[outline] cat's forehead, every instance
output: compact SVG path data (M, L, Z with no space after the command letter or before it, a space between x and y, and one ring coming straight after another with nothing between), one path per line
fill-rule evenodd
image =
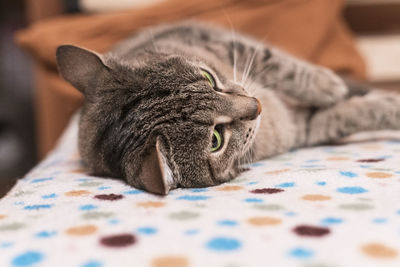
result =
M189 58L179 55L175 55L167 54L166 55L160 54L154 54L147 58L143 61L138 60L141 62L138 66L147 68L151 69L164 70L169 70L170 72L171 73L178 70L180 71L185 70L195 70L197 64L193 64L193 60L192 62Z
M137 66L144 67L150 69L157 70L159 75L163 75L167 74L167 76L178 75L182 76L187 75L200 74L200 69L205 69L212 70L219 75L225 75L225 68L220 64L219 60L215 59L211 57L201 57L188 54L189 55L175 54L153 54L143 62Z

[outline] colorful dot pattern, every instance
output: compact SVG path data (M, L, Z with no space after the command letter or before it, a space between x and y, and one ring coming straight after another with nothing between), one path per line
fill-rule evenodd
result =
M400 141L381 141L309 148L292 151L283 155L249 165L248 170L232 181L215 187L173 190L165 197L153 195L131 187L118 180L91 176L86 173L76 149L76 120L65 134L58 148L16 185L12 192L0 201L0 267L49 266L90 267L125 266L186 266L300 266L400 266Z

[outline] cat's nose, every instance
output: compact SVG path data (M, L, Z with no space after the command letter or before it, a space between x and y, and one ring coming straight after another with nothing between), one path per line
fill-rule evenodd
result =
M262 105L260 101L256 98L255 99L257 103L257 116L261 114L262 109Z
M221 94L223 101L224 105L221 105L221 115L227 116L233 120L253 120L257 118L260 114L262 110L262 104L257 98L244 95L232 94Z
M255 97L251 97L252 101L252 103L250 107L249 106L249 111L248 115L250 116L243 118L244 119L253 120L257 118L261 113L262 109L262 105L260 101L256 98Z
M253 120L257 118L260 114L262 110L262 105L260 101L257 99L258 98L239 95L235 100L235 104L237 112L236 114L239 120Z

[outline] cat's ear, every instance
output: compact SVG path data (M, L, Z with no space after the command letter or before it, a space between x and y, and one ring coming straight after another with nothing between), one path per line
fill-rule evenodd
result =
M71 45L62 45L57 48L56 57L58 69L62 77L76 88L83 93L88 93L88 90L101 86L110 74L109 69L104 63L100 56L94 52Z
M139 178L142 183L147 191L157 194L164 195L168 194L169 190L175 185L172 172L168 165L167 160L163 153L161 139L157 138L155 146L151 150L150 154L145 157L143 162L141 171L139 175Z

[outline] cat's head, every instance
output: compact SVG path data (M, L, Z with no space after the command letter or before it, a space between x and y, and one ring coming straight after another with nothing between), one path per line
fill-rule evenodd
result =
M57 63L62 77L84 94L85 99L81 115L79 141L81 156L95 174L123 177L133 186L158 194L167 194L170 189L178 187L202 187L215 185L229 180L235 177L239 170L238 165L248 152L254 138L261 106L257 99L249 96L243 88L229 80L222 70L215 69L203 62L177 55L150 55L129 64L109 55L102 55L77 47L68 45L59 47L57 51Z

